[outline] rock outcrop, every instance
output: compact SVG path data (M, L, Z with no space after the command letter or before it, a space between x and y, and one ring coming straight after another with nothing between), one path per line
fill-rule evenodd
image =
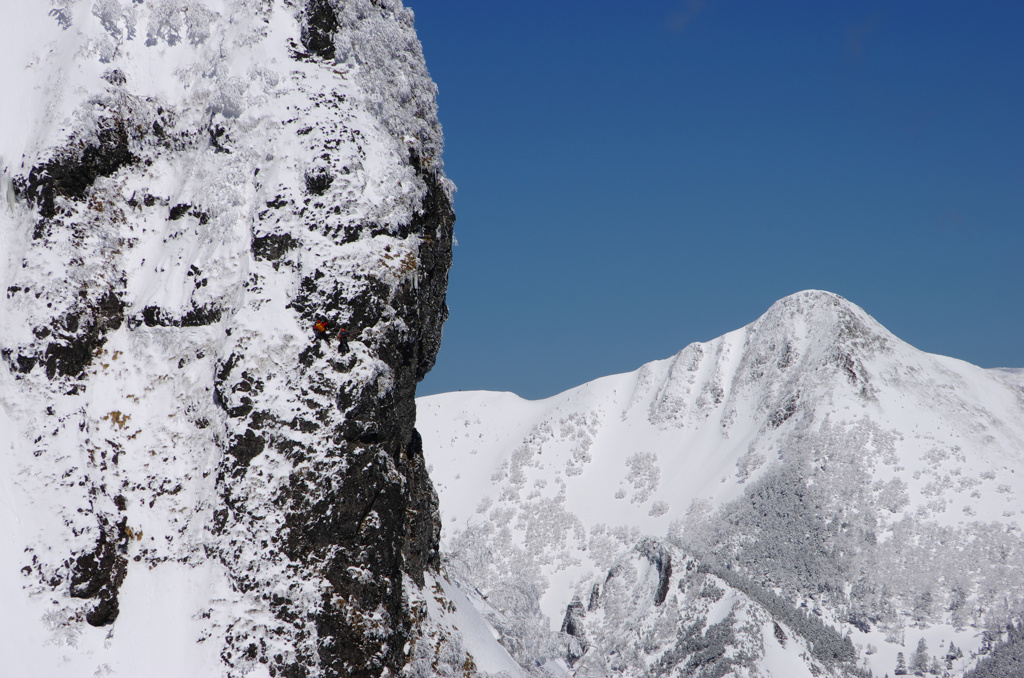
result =
M117 627L125 581L173 569L219 584L195 588L194 618L204 620L198 640L215 646L224 675L243 675L261 666L274 677L376 675L401 671L416 635L406 592L438 567L439 513L415 424L415 386L434 364L441 337L454 222L450 184L442 173L434 93L408 11L397 0L166 2L55 1L39 43L7 46L7 64L30 63L40 77L40 115L30 144L0 148L8 206L2 209L4 295L0 387L6 427L1 452L16 483L12 502L34 516L14 547L22 560L25 592L45 607L52 636L88 645ZM348 329L349 351L338 349L335 334ZM326 338L312 331L319 318L329 324Z

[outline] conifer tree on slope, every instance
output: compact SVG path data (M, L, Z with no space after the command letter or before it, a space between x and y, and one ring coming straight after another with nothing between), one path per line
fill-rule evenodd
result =
M928 672L930 665L930 658L928 652L926 639L922 637L919 641L917 648L911 659L910 670L915 675L923 675Z

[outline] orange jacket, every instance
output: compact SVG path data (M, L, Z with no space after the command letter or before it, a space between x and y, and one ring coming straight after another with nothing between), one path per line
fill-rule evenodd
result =
M319 333L326 333L327 329L327 324L323 321L319 321L314 326L314 330Z

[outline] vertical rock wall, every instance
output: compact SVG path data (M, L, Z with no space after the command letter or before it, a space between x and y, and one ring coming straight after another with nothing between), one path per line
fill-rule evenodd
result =
M125 578L177 564L222 582L219 588L197 596L194 618L206 620L201 641L218 643L224 675L241 675L262 664L274 677L377 675L403 667L414 631L404 587L438 566L439 513L415 425L415 387L434 363L447 310L445 298L452 243L451 187L440 169L441 138L433 95L409 12L398 1L273 0L139 4L127 0L57 1L51 10L49 33L10 60L36 64L44 102L31 145L3 147L3 184L11 200L0 218L4 241L1 399L14 429L4 433L5 461L19 472L15 493L37 519L19 543L27 596L47 602L53 636L99 643L104 626L116 637ZM349 331L349 351L341 352L334 337L342 326ZM321 341L311 327L322 317L331 329Z

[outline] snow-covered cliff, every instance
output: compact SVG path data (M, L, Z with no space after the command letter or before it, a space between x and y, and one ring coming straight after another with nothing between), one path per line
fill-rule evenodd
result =
M8 675L271 675L272 676L380 675L407 665L441 671L468 659L456 639L436 667L448 625L426 614L437 566L438 508L415 429L414 386L433 365L447 312L445 301L454 220L433 86L426 70L411 14L398 0L54 0L5 6L2 51L4 94L0 113L0 655ZM333 337L347 327L350 350L342 353ZM330 326L325 340L312 330L322 316Z
M525 401L509 393L463 392L420 398L419 421L444 520L443 549L463 585L484 597L505 644L523 664L572 659L578 675L816 675L823 671L893 673L900 651L908 662L922 638L944 671L950 642L964 653L950 663L950 675L961 675L979 651L1024 611L1021 516L1024 487L1024 387L1018 370L986 370L949 358L922 353L893 336L860 308L831 293L810 291L784 298L749 326L626 374L606 377L542 401ZM560 626L577 597L582 606L571 615L586 632L586 643ZM648 542L653 540L673 565L654 573ZM616 589L611 609L600 603L608 585ZM777 655L784 645L793 663L784 670ZM842 637L860 649L853 661ZM718 590L710 607L702 587ZM732 614L728 628L715 625Z

